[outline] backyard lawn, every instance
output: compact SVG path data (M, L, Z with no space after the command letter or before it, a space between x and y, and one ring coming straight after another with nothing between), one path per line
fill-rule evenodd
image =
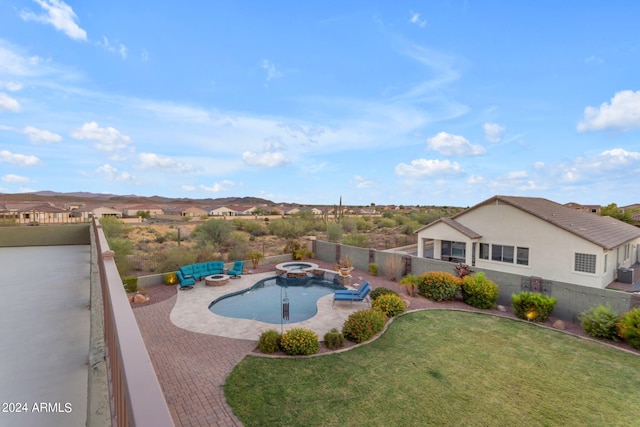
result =
M311 358L294 358L278 359L249 356L236 366L225 384L226 399L245 426L363 426L425 426L488 426L529 425L536 426L637 425L640 412L640 357L562 333L525 323L483 314L441 310L430 310L406 314L396 319L378 340L347 352Z

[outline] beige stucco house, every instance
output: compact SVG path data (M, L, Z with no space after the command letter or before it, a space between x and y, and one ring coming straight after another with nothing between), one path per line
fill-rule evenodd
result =
M640 229L616 219L573 209L542 198L503 196L495 196L453 216L440 219L417 230L418 240L418 256L464 263L488 270L498 271L597 288L604 288L617 278L619 268L628 268L639 260Z

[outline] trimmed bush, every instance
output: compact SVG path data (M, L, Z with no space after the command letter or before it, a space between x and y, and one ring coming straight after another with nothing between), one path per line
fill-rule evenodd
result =
M123 285L127 293L132 293L137 291L138 287L138 278L136 277L126 277L122 279Z
M485 309L490 309L494 307L499 295L499 288L494 282L486 278L485 273L481 272L474 275L470 275L464 276L461 287L461 290L464 302L476 308Z
M343 347L345 343L345 339L343 335L337 328L333 328L328 332L324 336L324 342L326 347L330 349L335 349Z
M280 345L281 335L275 330L271 329L263 332L260 336L259 341L259 348L262 353L268 354L272 354L280 349Z
M583 329L589 336L600 339L608 339L617 340L618 336L617 322L620 318L620 316L613 312L609 305L605 306L599 305L600 306L595 306L581 313L579 317L580 322Z
M280 341L280 346L283 352L289 355L308 355L317 353L319 350L319 344L318 337L315 332L304 328L294 328L282 334Z
M368 269L369 273L373 276L378 276L379 272L379 268L377 264L375 263L370 263L368 267Z
M450 273L446 272L428 272L419 276L418 286L419 294L433 301L439 302L441 301L454 299L459 288L460 288L461 280Z
M393 294L397 295L399 294L395 291L384 287L379 287L372 290L370 296L372 301L376 300L378 298L383 295L389 294Z
M342 332L345 338L356 343L360 343L368 340L383 329L386 322L386 317L384 313L378 309L370 308L372 309L360 310L352 313L346 321L343 326Z
M372 307L380 310L388 317L394 317L398 315L403 313L406 309L406 305L404 301L396 294L392 294L388 293L380 296L372 302Z
M618 336L625 340L630 346L636 349L640 349L640 308L636 308L622 315L621 318L617 324L618 332Z
M163 279L164 283L169 286L177 284L179 280L178 279L176 272L170 272L164 274Z
M522 292L522 293L512 295L512 305L514 309L514 312L519 318L536 322L544 322L548 319L557 301L555 298L532 292Z

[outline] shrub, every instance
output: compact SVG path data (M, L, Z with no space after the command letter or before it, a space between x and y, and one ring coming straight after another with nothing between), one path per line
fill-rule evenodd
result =
M138 278L136 277L126 277L122 279L123 285L127 293L132 293L137 291L138 287Z
M373 276L378 276L379 270L378 265L375 263L369 263L368 269L369 273Z
M370 296L372 301L377 299L378 298L383 295L389 294L393 294L397 295L399 294L395 291L384 287L379 287L372 290Z
M624 314L623 315L617 324L618 332L618 336L625 340L630 346L636 349L640 349L640 308L636 308Z
M327 239L331 242L339 242L342 238L343 234L343 230L342 226L338 223L331 223L327 225L326 229Z
M259 342L259 348L262 353L269 354L276 352L280 349L280 345L281 335L275 330L272 329L265 331L260 335Z
M415 290L419 282L419 277L412 274L408 274L402 278L399 282L400 286L404 287L406 291L409 296L414 296Z
M324 342L326 347L330 349L335 349L343 347L345 343L345 339L343 335L337 328L333 328L328 332L324 336Z
M398 315L403 313L406 309L406 305L404 301L396 294L386 294L380 296L372 302L372 307L380 310L388 317L394 317Z
M486 278L485 274L481 272L474 275L468 275L463 278L461 287L462 295L464 302L476 308L485 309L493 308L499 296L499 288L494 282Z
M544 322L548 319L557 301L555 298L532 292L522 292L522 293L512 295L512 306L517 317L536 322Z
M166 285L174 285L178 283L178 277L176 273L177 272L168 272L170 273L165 273L163 277L163 280Z
M364 234L355 233L351 233L344 237L342 241L342 245L361 247L365 248L369 246L369 241L368 237Z
M460 279L447 272L428 272L419 276L418 286L419 294L433 301L453 300L455 297L461 283Z
M280 341L280 347L287 355L308 355L317 353L319 350L319 343L318 338L315 332L304 328L294 328L282 334Z
M402 274L404 269L404 261L402 256L391 254L384 260L384 269L385 277L392 281L398 280Z
M371 309L361 310L352 313L346 321L343 326L342 332L345 338L356 343L360 343L368 340L383 329L386 322L386 316L382 311L372 308Z
M610 306L598 305L600 306L595 306L581 313L579 317L580 322L583 329L589 336L600 339L617 339L618 330L617 329L617 323L620 318L620 316L613 312Z

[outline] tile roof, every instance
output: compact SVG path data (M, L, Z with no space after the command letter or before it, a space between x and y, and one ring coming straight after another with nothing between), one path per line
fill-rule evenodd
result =
M582 238L598 245L606 249L613 249L633 239L640 237L640 229L614 218L576 210L543 198L508 196L497 195L452 217L454 219L475 208L483 205L504 203L513 206Z
M439 219L446 224L460 232L471 239L478 239L483 236L460 223L453 219L449 217L444 217Z

